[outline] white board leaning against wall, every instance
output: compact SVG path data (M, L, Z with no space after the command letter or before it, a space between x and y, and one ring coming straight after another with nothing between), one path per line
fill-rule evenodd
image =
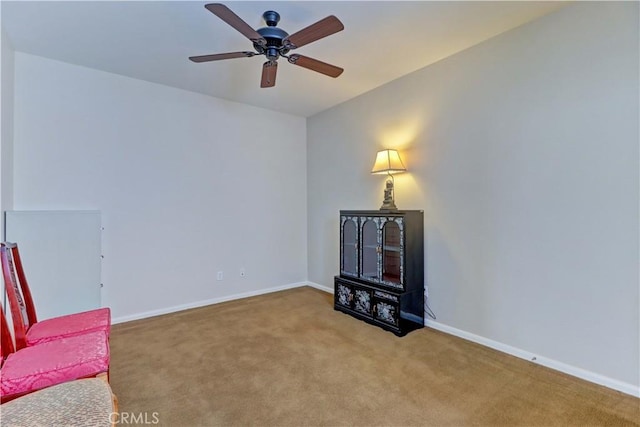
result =
M26 277L35 303L38 320L94 309L101 306L101 211L7 211L5 219L5 234L7 242L17 242Z

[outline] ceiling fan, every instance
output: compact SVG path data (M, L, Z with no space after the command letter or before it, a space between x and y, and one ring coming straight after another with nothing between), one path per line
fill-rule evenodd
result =
M275 86L276 76L279 57L284 57L290 63L336 78L344 71L342 68L305 56L297 54L287 54L292 50L300 47L343 30L344 26L339 19L332 15L321 20L291 35L276 26L280 19L280 15L274 11L266 11L262 16L268 26L255 30L223 4L214 3L204 5L207 9L248 38L253 44L255 52L247 51L233 52L189 57L190 60L197 63L261 55L266 56L267 60L263 65L261 83L262 88Z

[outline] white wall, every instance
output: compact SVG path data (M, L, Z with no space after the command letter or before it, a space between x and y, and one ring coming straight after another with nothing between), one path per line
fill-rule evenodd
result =
M639 383L639 211L638 3L577 3L358 97L308 120L308 227L309 281L332 287L332 276L338 273L338 210L379 208L385 178L369 174L377 150L383 147L399 148L410 172L396 177L396 202L400 209L424 209L426 226L426 269L430 303L441 324L544 357L636 389Z
M18 210L102 210L104 305L111 306L113 318L131 317L137 314L296 283L306 280L306 124L304 119L17 52L15 56L15 110L14 207ZM224 280L216 281L216 271L224 271ZM246 277L240 278L240 267L246 268Z
M14 50L12 44L3 28L0 25L0 239L4 241L4 210L12 209L13 203L13 127L14 105ZM4 280L0 284L0 302L5 309L5 299ZM11 322L10 310L5 310L8 321ZM0 18L2 8L0 2Z
M13 104L14 86L14 51L11 42L3 29L0 29L1 54L0 65L0 183L0 236L4 236L4 217L3 212L12 208L13 200L13 122L14 108Z

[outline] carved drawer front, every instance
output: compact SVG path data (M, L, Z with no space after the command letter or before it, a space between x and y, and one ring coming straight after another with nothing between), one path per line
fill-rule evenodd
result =
M335 303L348 308L352 307L353 300L354 298L353 291L352 287L342 283L337 282L335 292L336 292Z
M384 293L385 295L381 297L382 292L376 291L376 298L373 299L373 318L377 320L397 327L399 323L400 314L398 298L392 295Z
M358 312L367 315L371 316L372 306L372 292L366 289L354 287L353 309Z

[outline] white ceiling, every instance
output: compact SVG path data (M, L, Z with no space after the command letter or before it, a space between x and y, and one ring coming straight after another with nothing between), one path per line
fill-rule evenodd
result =
M188 60L188 56L252 50L251 42L203 7L208 2L196 1L8 1L2 0L2 25L15 50L231 100L301 116L310 116L506 31L558 9L567 3L540 1L535 2L425 1L349 1L260 1L224 2L227 6L254 28L264 27L261 17L264 10L275 10L282 16L279 26L291 34L331 14L337 16L344 24L345 30L294 51L342 67L346 71L335 79L280 61L276 87L265 89L259 87L263 56L196 64Z

